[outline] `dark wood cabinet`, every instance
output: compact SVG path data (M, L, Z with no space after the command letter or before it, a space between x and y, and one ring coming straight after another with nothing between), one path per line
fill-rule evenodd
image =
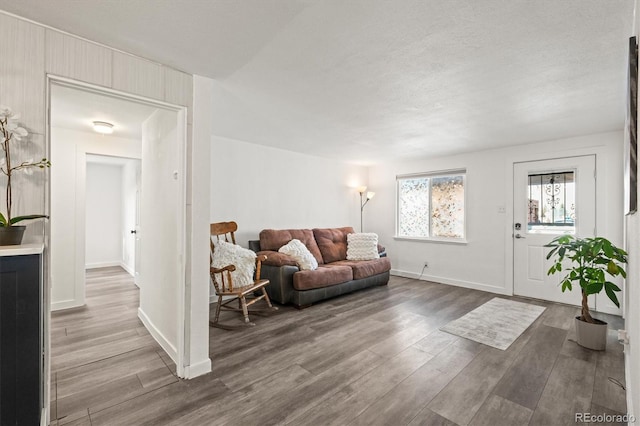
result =
M0 255L0 425L39 425L43 403L43 323L41 254L28 254L24 255Z

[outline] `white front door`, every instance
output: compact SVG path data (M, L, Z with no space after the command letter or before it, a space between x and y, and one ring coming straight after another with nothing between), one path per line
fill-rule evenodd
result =
M512 229L514 240L514 294L522 296L575 305L580 305L582 297L578 288L563 293L559 284L562 274L548 276L547 272L552 263L546 256L549 250L543 246L559 235L570 234L580 237L595 237L596 218L595 213L595 155L590 155L519 163L514 163L514 221Z

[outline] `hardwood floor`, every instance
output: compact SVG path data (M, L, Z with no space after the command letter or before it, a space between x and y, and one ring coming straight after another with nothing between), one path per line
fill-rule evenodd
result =
M269 425L273 424L336 425L540 425L573 424L575 412L617 414L626 412L625 391L613 381L624 383L623 347L616 342L616 329L624 327L620 317L604 316L610 325L607 352L584 350L574 342L573 318L578 308L537 301L528 301L548 308L505 352L439 331L442 326L499 295L393 276L388 286L369 289L318 304L301 311L285 306L269 316L252 317L257 326L230 331L210 328L210 350L214 372L187 382L176 377L174 365L137 319L138 291L128 274L117 267L87 272L87 308L55 313L52 319L52 425L103 425ZM221 322L239 323L240 315L223 311Z

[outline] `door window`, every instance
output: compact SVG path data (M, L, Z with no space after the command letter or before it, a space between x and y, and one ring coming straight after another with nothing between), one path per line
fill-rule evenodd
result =
M553 234L562 233L569 234L575 234L576 211L576 203L575 199L576 189L575 171L560 172L537 174L528 174L528 233Z

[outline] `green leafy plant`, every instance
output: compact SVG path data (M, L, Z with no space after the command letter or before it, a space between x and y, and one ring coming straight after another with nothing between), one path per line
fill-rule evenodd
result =
M602 237L588 238L576 238L570 235L564 235L556 238L544 247L552 248L548 254L547 259L554 257L554 263L548 272L548 276L565 271L566 275L561 280L562 291L571 290L575 284L579 285L582 293L582 313L580 320L591 323L595 323L594 319L591 317L587 301L589 295L598 293L604 290L608 297L616 306L620 306L616 293L621 291L617 285L607 280L606 275L614 277L618 276L627 277L622 265L627 263L627 253L614 245L608 240ZM563 262L566 258L571 261L570 267L563 268Z
M19 142L28 135L27 130L22 127L18 126L17 121L20 117L9 108L5 106L0 106L0 144L4 155L0 160L0 173L7 177L6 194L6 216L0 212L0 227L9 227L21 221L48 217L45 215L27 215L12 217L12 179L15 172L23 172L27 174L31 174L34 168L38 168L43 169L51 166L50 161L45 158L36 162L29 160L16 163L12 162L11 149L12 142Z

